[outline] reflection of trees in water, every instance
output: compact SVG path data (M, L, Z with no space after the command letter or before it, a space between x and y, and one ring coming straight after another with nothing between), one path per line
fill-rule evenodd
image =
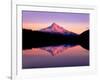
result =
M79 40L79 44L84 48L88 50L89 50L89 30L86 31L81 34L80 33Z
M85 44L84 46L84 44L80 44L82 47L88 50L89 50L89 44Z
M23 30L23 49L39 48L45 47L56 46L63 45L64 43L64 47L70 45L72 45L70 47L74 45L80 45L84 48L88 50L89 50L89 30L83 32L82 34L78 35L71 35L69 36L64 34L54 33L43 32L37 31Z

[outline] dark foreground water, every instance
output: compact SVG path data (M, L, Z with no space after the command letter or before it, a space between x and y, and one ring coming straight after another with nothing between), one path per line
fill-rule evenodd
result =
M89 50L88 50L84 48L79 45L62 45L58 46L52 46L39 48L35 48L23 50L22 57L22 65L23 69L39 68L43 68L54 67L66 67L81 66L89 66Z

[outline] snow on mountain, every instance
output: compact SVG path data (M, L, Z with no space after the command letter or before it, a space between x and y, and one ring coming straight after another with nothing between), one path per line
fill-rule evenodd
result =
M67 34L76 34L74 33L69 31L64 29L64 28L59 25L55 23L52 24L52 25L46 28L41 29L40 31L47 32L51 32L60 33L64 34L62 33Z

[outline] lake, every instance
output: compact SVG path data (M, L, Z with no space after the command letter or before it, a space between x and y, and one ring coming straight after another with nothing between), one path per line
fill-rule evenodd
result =
M89 50L86 49L79 45L60 45L58 46L52 46L37 48L27 49L23 50L22 57L22 68L24 69L39 68L44 68L59 67L66 67L81 66L89 66Z

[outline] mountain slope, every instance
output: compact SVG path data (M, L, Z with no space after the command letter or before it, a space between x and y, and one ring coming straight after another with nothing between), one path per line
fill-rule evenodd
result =
M62 27L59 25L55 23L52 24L52 25L46 28L40 30L40 31L45 32L58 33L69 35L73 34L74 35L78 35L70 31L66 30Z

